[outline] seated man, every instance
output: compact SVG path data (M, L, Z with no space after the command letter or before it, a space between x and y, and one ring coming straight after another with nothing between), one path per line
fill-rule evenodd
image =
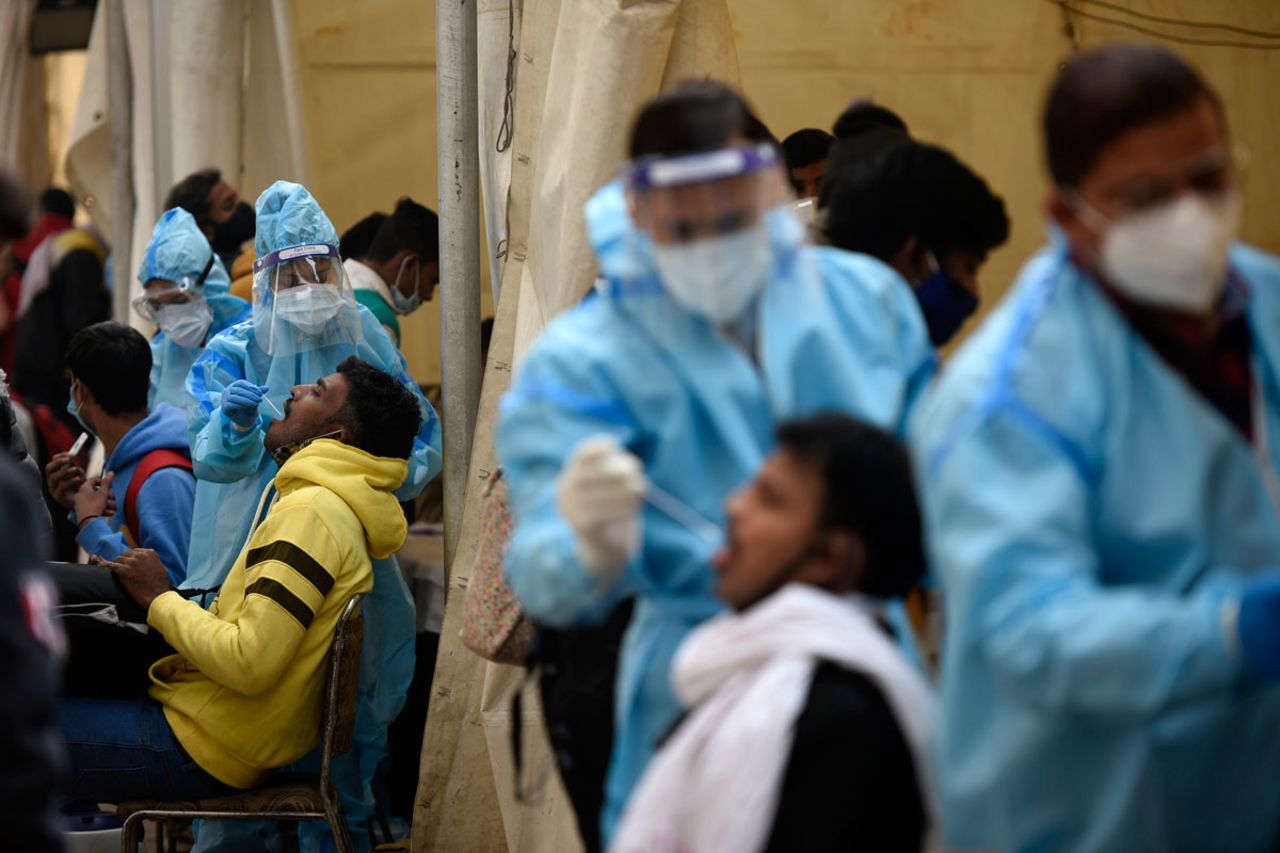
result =
M152 355L148 342L139 332L124 324L108 321L86 328L73 336L65 358L71 380L71 396L67 409L83 428L101 440L106 461L103 476L89 478L68 453L57 453L45 467L50 495L72 513L71 519L78 529L77 541L87 554L110 560L134 545L157 551L175 585L185 578L195 488L186 433L186 414L179 408L161 404L148 415L148 400Z
M915 851L923 845L933 814L926 757L935 711L930 690L896 645L879 613L886 599L903 595L923 573L921 522L905 450L888 433L832 413L783 424L778 433L779 450L768 459L754 481L727 502L728 546L716 556L717 595L734 609L692 631L675 655L673 689L691 711L647 768L610 849L617 851L735 850L838 850Z
M149 376L153 357L145 337L126 325L107 321L85 328L72 338L66 357L72 387L68 412L102 442L106 460L102 476L88 477L68 452L56 454L46 466L49 493L70 512L80 546L89 556L111 561L134 545L155 551L175 585L184 580L196 485L187 444L185 412L172 406L160 405L148 415ZM63 694L105 697L140 696L147 687L146 667L171 649L153 635L116 627L118 621L143 623L143 616L110 575L90 566L61 565L53 575L58 588L70 650L62 684Z
M270 424L264 444L281 465L274 482L279 496L246 543L209 611L178 593L154 550L134 550L100 564L110 569L146 613L147 620L178 652L152 666L150 697L131 701L76 699L65 702L58 717L73 769L64 793L80 801L115 802L139 797L192 798L259 786L273 770L301 758L317 744L325 663L339 615L349 598L373 589L371 562L401 548L407 527L393 492L403 482L421 417L417 401L395 378L356 358L347 358L335 374L295 388L285 406L285 419Z

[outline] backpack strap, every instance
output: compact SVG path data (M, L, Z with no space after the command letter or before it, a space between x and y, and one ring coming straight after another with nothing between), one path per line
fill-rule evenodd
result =
M188 455L176 450L163 448L154 450L143 456L135 469L126 492L124 510L125 524L127 528L126 536L136 548L141 545L140 527L137 512L137 501L140 491L152 474L165 468L180 468L193 473L193 465Z

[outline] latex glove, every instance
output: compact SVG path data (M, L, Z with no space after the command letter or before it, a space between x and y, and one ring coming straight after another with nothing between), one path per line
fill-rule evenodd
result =
M230 384L223 394L221 407L224 414L234 425L242 430L249 430L258 421L258 410L268 386L259 386L246 380L236 380Z
M1246 667L1255 677L1266 680L1280 680L1280 572L1268 572L1253 580L1246 588L1240 601L1237 622L1237 629Z
M557 483L557 497L561 514L575 531L579 559L586 570L597 577L605 579L615 578L633 555L639 550L641 535L640 509L646 487L642 463L636 456L623 449L612 436L600 435L584 440L572 453Z

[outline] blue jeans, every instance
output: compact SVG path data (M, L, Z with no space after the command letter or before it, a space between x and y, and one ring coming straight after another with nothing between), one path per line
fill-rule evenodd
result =
M171 800L194 799L233 793L237 790L220 782L200 768L179 744L166 719L160 704L150 699L108 700L72 698L63 702L58 712L58 725L66 745L71 771L64 793L68 799L117 804L132 799L156 799Z

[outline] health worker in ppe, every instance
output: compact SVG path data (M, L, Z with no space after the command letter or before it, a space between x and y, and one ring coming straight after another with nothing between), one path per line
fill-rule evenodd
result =
M946 610L941 761L946 841L955 848L1007 850L1265 850L1280 838L1280 690L1280 460L1273 448L1280 446L1280 260L1236 243L1240 194L1221 102L1192 67L1164 48L1118 44L1072 59L1053 83L1043 120L1053 184L1047 207L1057 233L1048 248L1028 263L1014 289L951 361L912 425L933 564L943 583Z
M833 408L897 430L935 364L926 331L898 274L877 260L804 244L804 228L787 209L791 196L777 147L749 136L749 110L740 96L720 83L695 81L668 90L644 108L634 126L625 176L600 190L586 206L586 225L604 277L595 294L554 320L531 349L502 404L497 438L499 455L509 481L515 527L506 562L508 580L532 618L559 627L600 621L622 597L637 597L619 665L615 737L601 827L606 841L655 746L681 713L668 678L672 656L689 629L719 611L710 559L721 544L724 499L751 478L773 445L778 420Z
M148 405L153 410L157 404L165 403L185 409L189 401L185 385L188 372L210 337L250 316L250 303L228 293L229 277L192 215L176 207L165 212L157 222L138 274L144 293L132 302L137 314L159 326L159 331L151 340L152 364Z
M275 493L268 488L289 448L269 454L262 443L268 424L281 413L294 388L334 372L341 361L354 355L399 378L420 402L424 420L409 461L409 474L395 495L410 501L441 468L439 419L407 372L407 364L373 316L355 302L338 256L338 236L327 216L304 186L279 180L258 197L254 299L251 317L214 337L189 373L189 432L198 482L186 588L213 589L222 582L246 538L270 505ZM401 708L413 672L414 610L394 557L374 562L374 591L366 606L366 631L360 675L360 697L354 747L334 767L353 837L364 845L373 805L368 783L385 751L387 728ZM201 829L202 850L208 837L238 831L231 823ZM322 830L304 827L302 833L313 836Z

